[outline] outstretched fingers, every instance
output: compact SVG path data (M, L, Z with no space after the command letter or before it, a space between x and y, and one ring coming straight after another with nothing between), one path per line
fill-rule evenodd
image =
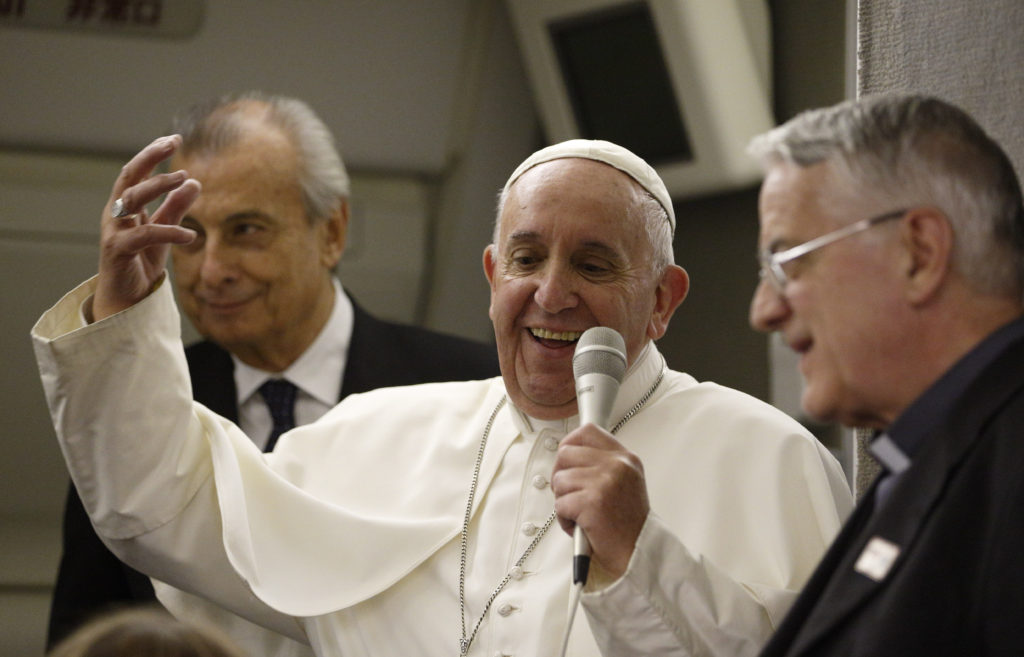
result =
M184 171L154 174L155 167L180 147L181 137L173 135L155 140L124 165L112 188L111 196L104 210L101 232L99 274L93 305L93 319L100 319L131 306L149 294L163 275L168 249L172 244L186 244L194 239L194 232L178 225L200 192L200 184ZM164 199L150 218L146 206L166 194Z
M176 176L181 175L180 179L176 177L167 183L166 188L161 184L159 194L167 193L166 198L154 212L151 220L154 225L159 225L178 228L178 232L188 236L187 242L195 235L191 230L177 227L188 210L198 197L201 190L200 183L196 180L188 177L183 170L170 175Z
M109 215L111 219L142 218L144 223L147 215L147 206L164 194L170 193L178 188L188 180L188 175L184 170L152 175L126 188L111 202ZM117 223L122 226L122 221Z
M199 195L201 188L198 181L183 176L181 180L176 181L161 204L149 218L144 212L133 213L121 218L113 218L120 225L107 232L102 250L104 257L109 259L108 264L115 265L130 266L135 257L144 253L147 249L175 244L187 244L195 238L195 232L179 225L186 212ZM162 259L151 263L161 270L165 263Z
M181 144L181 137L177 135L170 135L156 139L144 148L123 166L113 185L110 202L105 210L108 215L111 206L116 199L121 198L125 201L131 213L136 212L152 199L144 200L132 196L131 188L141 182L149 178L159 163L170 157Z

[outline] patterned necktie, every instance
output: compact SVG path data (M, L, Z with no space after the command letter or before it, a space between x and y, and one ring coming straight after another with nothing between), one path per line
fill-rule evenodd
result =
M260 386L259 391L269 408L273 421L273 426L265 447L264 451L268 452L272 451L280 435L295 426L294 410L297 388L293 383L283 379L269 379Z

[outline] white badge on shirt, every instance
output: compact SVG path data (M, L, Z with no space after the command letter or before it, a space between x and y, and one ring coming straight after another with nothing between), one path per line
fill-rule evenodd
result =
M876 581L880 581L885 578L900 552L900 547L893 543L875 535L868 543L855 564L855 570L860 573Z

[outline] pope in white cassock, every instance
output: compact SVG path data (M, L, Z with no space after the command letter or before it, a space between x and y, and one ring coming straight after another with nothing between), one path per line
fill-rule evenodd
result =
M176 309L163 273L168 249L194 238L177 223L202 191L186 172L152 173L181 143L175 135L154 141L124 167L103 213L99 274L64 297L33 328L33 339L50 408L72 478L100 535L123 560L158 579L207 599L204 603L162 586L161 599L178 614L215 616L225 609L311 645L319 656L558 655L570 618L572 529L579 524L593 547L593 561L581 604L585 614L572 626L567 655L755 655L785 613L852 505L843 473L831 455L794 420L751 396L668 369L655 344L688 291L687 273L673 262L674 210L663 183L652 168L625 149L606 142L575 140L540 150L515 170L503 192L493 242L482 254L502 376L489 380L386 389L349 397L318 422L287 433L272 454L261 454L237 427L192 401ZM624 337L628 366L607 430L579 423L571 362L577 338L593 326L612 327ZM144 207L166 192L167 198L150 216Z

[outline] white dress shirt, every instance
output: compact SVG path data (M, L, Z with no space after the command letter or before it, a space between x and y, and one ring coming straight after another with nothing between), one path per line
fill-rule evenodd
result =
M272 419L268 408L258 390L266 380L277 377L286 379L297 386L295 417L297 425L308 424L320 418L338 402L354 323L354 314L352 303L337 280L332 278L335 291L333 307L327 322L314 341L300 357L281 373L272 373L247 365L232 354L239 412L239 426L260 449L264 448L272 427Z

